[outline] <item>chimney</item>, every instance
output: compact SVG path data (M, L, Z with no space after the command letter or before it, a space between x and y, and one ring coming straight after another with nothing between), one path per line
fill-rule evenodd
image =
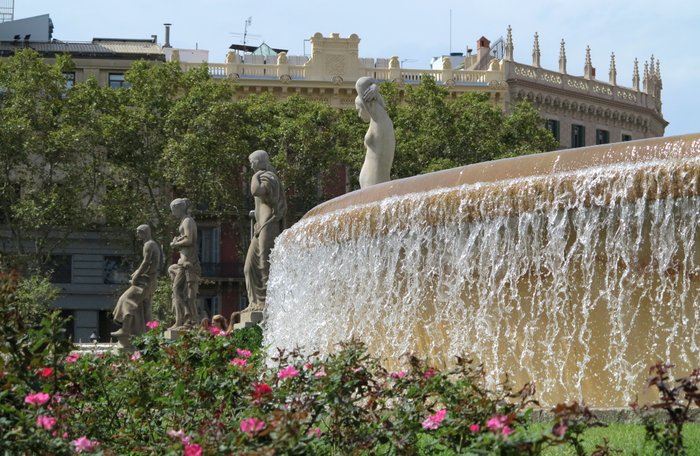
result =
M170 28L172 24L168 23L164 23L165 29L165 42L163 46L163 48L171 48L170 41Z
M477 61L475 69L485 69L488 63L490 55L489 56L490 48L490 41L483 36L477 41Z

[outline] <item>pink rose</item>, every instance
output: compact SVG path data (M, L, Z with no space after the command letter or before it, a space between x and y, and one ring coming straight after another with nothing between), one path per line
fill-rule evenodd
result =
M201 456L203 451L202 447L200 445L196 444L189 444L184 447L184 455L187 456Z
M503 415L499 415L493 417L486 422L486 425L490 430L495 431L501 430L508 422L508 417Z
M36 405L38 406L46 404L50 399L50 395L46 393L40 392L38 393L30 394L26 396L24 402L28 404Z
M429 379L435 376L436 372L432 367L425 372L423 377L426 379Z
M238 355L244 358L248 358L252 355L251 351L243 349L239 349L237 348L236 350Z
M501 433L504 437L507 437L515 431L512 429L507 425L506 425L502 428Z
M469 428L472 433L478 433L480 430L480 425L476 423L469 425Z
M253 417L248 419L241 421L240 426L240 430L250 436L252 436L256 433L265 428L266 424L265 422L258 419L258 418Z
M327 376L326 371L325 373L325 368L323 365L314 375L315 378L321 378Z
M441 422L445 419L446 415L446 409L440 409L433 415L427 417L422 423L422 427L427 430L434 430L439 427Z
M99 446L99 442L96 440L90 440L84 436L72 441L72 442L75 447L75 452L80 453L84 451L89 452L93 451Z
M73 363L77 361L80 357L80 353L76 352L73 352L66 356L65 361L67 363Z
M230 364L235 366L244 367L247 365L247 361L246 359L238 358L234 358L230 363Z
M154 329L159 327L160 326L158 321L150 321L146 323L146 326L150 329Z
M391 374L391 378L394 379L399 379L403 378L408 374L404 371L400 371L392 373Z
M37 418L37 427L39 427L43 428L47 430L52 430L56 424L57 422L56 418L49 416L39 415Z
M130 358L132 361L136 361L140 359L141 358L141 354L140 351L135 351Z
M294 368L295 367L290 365L283 369L278 372L277 376L282 379L296 377L299 373L299 371Z

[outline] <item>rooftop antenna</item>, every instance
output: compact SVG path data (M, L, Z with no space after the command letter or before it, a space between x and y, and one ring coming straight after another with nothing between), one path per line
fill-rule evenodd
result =
M230 34L234 36L241 37L242 37L243 41L243 46L246 46L248 38L259 38L263 37L260 35L250 34L249 35L248 30L252 23L252 17L253 16L249 17L245 20L244 30L243 34L239 33L235 33L231 32Z
M449 53L451 56L452 52L452 9L450 9L449 12Z
M0 0L0 23L12 21L14 20L14 0Z
M245 22L244 30L243 43L244 47L246 44L246 43L248 27L250 27L252 23L252 16L250 16Z

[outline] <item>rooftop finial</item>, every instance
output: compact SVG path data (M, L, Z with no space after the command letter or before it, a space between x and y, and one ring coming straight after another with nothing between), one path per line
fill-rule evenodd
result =
M644 66L644 70L643 79L642 83L644 92L648 93L647 91L649 79L649 66L648 61L645 61Z
M563 38L561 41L560 47L559 60L559 69L560 73L565 74L566 74L566 64L567 62L565 48L565 42Z
M584 78L589 80L594 78L594 72L591 60L590 48L591 47L587 45L586 50L585 62L584 71Z
M611 53L610 65L609 74L609 83L612 85L616 85L616 79L617 71L616 73L615 55L614 53L615 52Z
M510 25L508 25L505 49L505 60L508 61L513 61L513 49L514 49L512 37L512 29Z
M634 61L633 75L632 82L633 88L637 91L639 91L639 86L640 80L639 71L638 60L636 57Z
M534 39L532 55L532 66L539 68L540 66L540 55L541 57L539 43L538 34L539 33L535 32Z

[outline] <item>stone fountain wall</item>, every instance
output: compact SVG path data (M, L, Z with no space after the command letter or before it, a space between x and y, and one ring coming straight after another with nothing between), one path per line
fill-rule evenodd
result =
M305 346L308 350L331 350L335 343L357 336L390 365L399 366L402 353L414 351L431 358L436 365L448 366L456 355L470 354L486 364L493 385L509 374L516 385L535 379L544 404L577 399L596 406L624 406L643 390L648 366L658 360L674 362L680 375L700 364L700 238L700 135L561 151L471 166L388 183L340 197L316 208L281 236L273 253L265 326L265 343L273 347Z

